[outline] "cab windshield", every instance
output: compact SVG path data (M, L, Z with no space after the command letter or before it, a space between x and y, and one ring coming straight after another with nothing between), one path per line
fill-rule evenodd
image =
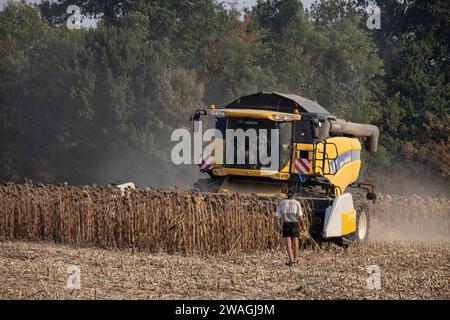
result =
M272 149L271 151L272 138L271 129L279 129L279 170L285 167L288 163L292 153L292 122L275 122L267 119L233 118L228 118L226 128L234 130L235 134L232 149L232 154L228 154L225 149L226 155L226 162L224 166L230 168L248 169L257 170L271 167L271 163L261 163L260 158L261 154L266 156L272 158ZM240 139L236 136L240 129L240 133L244 133L245 139ZM266 150L260 150L260 145L264 145ZM227 140L226 144L232 142Z

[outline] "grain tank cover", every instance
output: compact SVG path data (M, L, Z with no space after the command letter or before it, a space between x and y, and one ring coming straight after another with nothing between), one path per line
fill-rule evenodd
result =
M294 94L286 94L275 92L260 92L258 93L241 97L224 107L226 108L241 109L246 109L267 110L280 112L293 113L294 109L296 109L301 113L306 113L330 115L330 113L316 102L310 100Z

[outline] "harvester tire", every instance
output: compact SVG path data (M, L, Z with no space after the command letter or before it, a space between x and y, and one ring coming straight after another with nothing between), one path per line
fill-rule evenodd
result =
M370 216L368 207L363 205L358 205L355 207L356 211L356 230L352 235L351 239L352 239L354 243L359 244L361 244L367 241L369 233L370 221Z

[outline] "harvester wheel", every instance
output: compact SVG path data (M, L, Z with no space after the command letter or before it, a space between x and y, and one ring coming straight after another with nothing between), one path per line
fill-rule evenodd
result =
M367 239L369 234L370 218L370 217L367 206L356 206L357 215L356 218L356 231L352 236L352 240L356 243L363 243L368 240Z

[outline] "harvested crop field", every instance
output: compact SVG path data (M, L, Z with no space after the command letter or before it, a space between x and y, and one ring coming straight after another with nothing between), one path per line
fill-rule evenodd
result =
M333 246L323 251L308 250L301 253L298 266L291 268L283 266L284 254L280 251L266 251L260 254L238 254L209 256L156 253L133 253L129 250L107 250L95 248L77 248L66 245L20 242L0 242L0 299L7 299L176 299L450 299L449 281L450 277L450 245L444 242L370 243L362 247L352 247L347 250ZM381 290L367 288L367 268L371 265L378 265L381 269ZM68 265L77 265L80 269L80 289L66 289Z

